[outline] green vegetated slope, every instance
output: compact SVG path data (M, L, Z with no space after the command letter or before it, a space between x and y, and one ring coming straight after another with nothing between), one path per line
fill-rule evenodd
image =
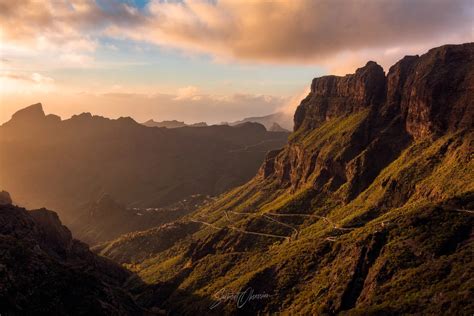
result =
M244 314L255 313L324 314L470 314L474 312L473 210L474 206L474 135L473 130L474 44L438 47L421 56L406 57L392 67L386 77L380 66L370 62L354 74L343 77L330 76L314 79L309 96L302 101L295 114L295 131L284 149L270 152L255 178L244 185L226 193L173 225L134 235L127 235L95 249L101 254L117 260L140 275L151 287L136 286L138 301L145 307L159 306L172 314ZM255 294L265 294L248 302L239 308L234 300L218 303L224 293L236 293L251 288ZM164 243L164 230L174 242Z

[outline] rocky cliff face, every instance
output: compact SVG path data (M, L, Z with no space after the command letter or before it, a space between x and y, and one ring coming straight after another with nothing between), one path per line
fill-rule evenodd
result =
M468 129L473 127L474 111L473 107L474 97L474 44L466 44L462 45L450 45L430 50L427 54L420 57L416 56L403 59L391 68L388 75L389 85L388 95L395 101L399 101L398 106L405 120L406 130L417 140L427 137L434 137L461 129Z
M348 186L342 198L349 200L365 189L380 171L397 157L399 153L413 142L428 138L435 138L446 133L469 129L473 127L474 73L474 44L449 45L434 49L422 56L407 56L391 67L386 77L380 66L373 62L369 62L353 74L344 77L328 76L314 79L311 85L311 91L296 110L294 118L295 129L288 146L282 151L269 153L260 171L260 176L296 190L305 185L309 185L320 191L334 192L347 182ZM343 129L354 123L354 128L346 138L338 138L338 149L335 153L331 138L323 139L310 135L314 130L326 125L328 129Z
M313 129L320 126L324 122L336 117L350 114L368 107L375 107L379 105L384 101L385 81L385 77L383 68L374 62L368 62L365 67L357 69L356 73L345 77L329 76L314 79L311 85L311 89L309 94L301 103L295 112L294 121L294 130L296 131L301 128L308 129Z
M297 109L294 118L295 125L294 130L314 128L333 118L351 114L366 108L376 108L383 105L391 107L394 112L402 113L406 124L406 130L416 139L464 128L471 128L473 124L473 114L472 105L474 93L474 68L472 64L474 57L474 44L448 45L433 49L423 56L407 56L391 67L386 77L382 68L374 62L368 62L366 66L358 69L354 74L343 77L329 76L313 79L310 93L301 103Z
M131 273L112 262L94 255L85 244L73 239L69 230L61 224L56 213L45 209L30 211L8 204L0 205L0 310L8 315L43 313L61 315L78 315L143 314L142 309L138 307L122 286L131 275Z

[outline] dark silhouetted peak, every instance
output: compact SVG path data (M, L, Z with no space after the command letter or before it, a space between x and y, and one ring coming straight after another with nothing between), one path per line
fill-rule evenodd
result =
M138 124L133 118L129 117L121 117L117 119L117 123L118 122L126 124L131 124L133 125Z
M93 117L91 113L89 112L85 112L77 115L73 115L71 118L71 120L85 120L92 119Z
M45 118L45 114L41 103L37 103L29 106L25 108L18 111L12 115L12 121L32 121L41 120Z
M12 200L10 194L6 191L0 191L0 205L3 205L12 204Z
M13 114L11 120L5 123L3 126L9 129L20 130L19 134L22 134L27 136L32 134L33 130L37 130L54 126L61 122L61 118L58 116L53 114L45 115L43 108L41 103L37 103L22 109Z

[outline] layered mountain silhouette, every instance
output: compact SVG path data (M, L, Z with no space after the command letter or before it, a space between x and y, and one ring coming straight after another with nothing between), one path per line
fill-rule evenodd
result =
M264 116L249 117L244 119L233 122L225 122L221 125L237 126L246 123L258 123L264 126L268 131L281 132L288 132L293 129L293 120L292 115L285 112L278 112ZM192 127L203 127L208 126L207 123L203 122L191 124L187 124L182 121L173 120L163 121L155 121L151 119L141 124L150 127L164 127L169 128Z
M166 121L160 121L158 122L151 119L141 124L150 127L159 127L174 128L187 127L185 126L192 127L204 127L208 126L207 123L203 122L196 123L192 124L187 124L181 121L174 120Z
M251 181L222 195L215 201L166 228L152 229L137 235L127 235L97 248L100 253L124 264L135 264L137 272L145 281L156 284L153 294L141 302L148 306L166 306L167 312L183 315L206 313L225 314L279 313L298 314L337 314L345 312L356 315L417 314L470 314L474 312L473 266L474 182L473 138L474 94L474 44L440 46L421 56L407 56L391 67L387 75L374 61L345 77L329 76L314 79L309 94L295 111L294 129L287 147L269 153L258 173ZM161 242L166 231L173 238L174 244ZM236 302L239 293L255 298Z
M391 67L387 74L374 62L369 62L353 74L342 77L328 76L314 79L309 94L297 108L294 118L294 130L286 147L268 152L261 167L252 179L172 222L140 232L129 233L94 247L94 251L113 260L134 271L139 278L130 276L125 289L121 284L128 273L115 267L103 275L95 275L104 267L95 263L98 257L81 248L91 258L87 263L78 255L81 269L75 277L89 270L87 281L77 286L79 292L95 293L89 304L81 304L84 310L106 313L134 314L139 310L162 311L170 315L277 314L314 315L377 315L428 314L471 315L474 311L474 241L473 237L474 213L474 125L474 43L438 47L421 56L407 56ZM56 260L62 268L63 253L70 254L71 239L57 236L69 235L49 211L39 222L32 215L7 203L2 208L0 237L6 240L10 260L0 290L11 294L4 305L14 311L37 312L38 297L63 304L76 297L77 292L65 293L63 285L70 284L70 266L64 274L56 273ZM94 142L85 136L93 130L90 125L77 136L78 155L84 150L83 143L89 141L95 145L87 149L99 152L106 142ZM58 118L42 118L39 130L52 130L64 137L69 130L57 130ZM145 129L127 118L108 123L128 125L126 136ZM89 208L94 216L102 214L102 206L120 207L105 195L103 201ZM34 282L44 264L55 280L50 283ZM3 127L20 126L34 116L25 111ZM48 147L49 143L33 144L25 131L25 143L39 151L44 147L54 154L57 143ZM140 140L150 145L158 133L168 133L166 129L148 128L153 135ZM10 150L26 150L22 142L5 138ZM107 131L107 142L116 142L117 130L100 127ZM246 152L261 145L254 144L229 149ZM79 172L72 168L69 175L84 185ZM115 173L129 161L113 161ZM29 160L50 158L29 152ZM263 130L262 125L246 124L247 128ZM113 303L102 307L95 305L97 301ZM118 146L110 157L123 153ZM110 296L109 300L103 299L104 287ZM153 152L142 149L143 158ZM86 157L89 167L94 162L92 157ZM123 195L140 194L131 189ZM29 292L29 284L34 284L35 291ZM61 156L65 162L73 157ZM171 131L187 131L186 127ZM124 183L130 178L123 174ZM205 171L213 172L215 165ZM14 135L23 135L20 129ZM25 296L32 300L20 300Z
M236 126L183 127L174 129L146 127L129 118L110 119L85 113L63 120L54 115L45 115L41 104L36 104L15 113L10 121L0 126L0 169L2 186L15 196L19 204L32 208L44 206L58 211L62 219L69 224L88 212L88 208L78 209L86 203L93 203L106 193L126 208L155 208L170 205L195 194L215 195L246 182L254 175L268 150L282 147L286 143L288 134L283 132L267 132L261 124L247 123ZM145 221L150 225L157 221ZM123 231L118 226L117 231Z
M283 130L288 131L293 129L293 119L291 114L284 112L277 112L272 114L264 116L256 117L251 117L245 118L241 120L229 123L227 123L231 126L235 126L240 124L249 122L254 123L258 123L264 125L267 130L272 131L281 131L280 128L275 129L277 125L283 129Z

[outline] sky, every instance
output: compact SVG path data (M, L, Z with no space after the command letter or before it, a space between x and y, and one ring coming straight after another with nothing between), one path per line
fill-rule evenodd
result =
M0 0L0 123L7 121L16 110L41 101L46 112L60 115L64 119L84 111L109 117L132 116L136 121L178 119L190 123L203 121L215 123L281 111L292 113L307 92L312 78L329 74L342 75L353 72L370 60L378 62L385 70L405 55L422 54L432 47L474 41L474 0L468 0L229 0L189 1L129 0Z

